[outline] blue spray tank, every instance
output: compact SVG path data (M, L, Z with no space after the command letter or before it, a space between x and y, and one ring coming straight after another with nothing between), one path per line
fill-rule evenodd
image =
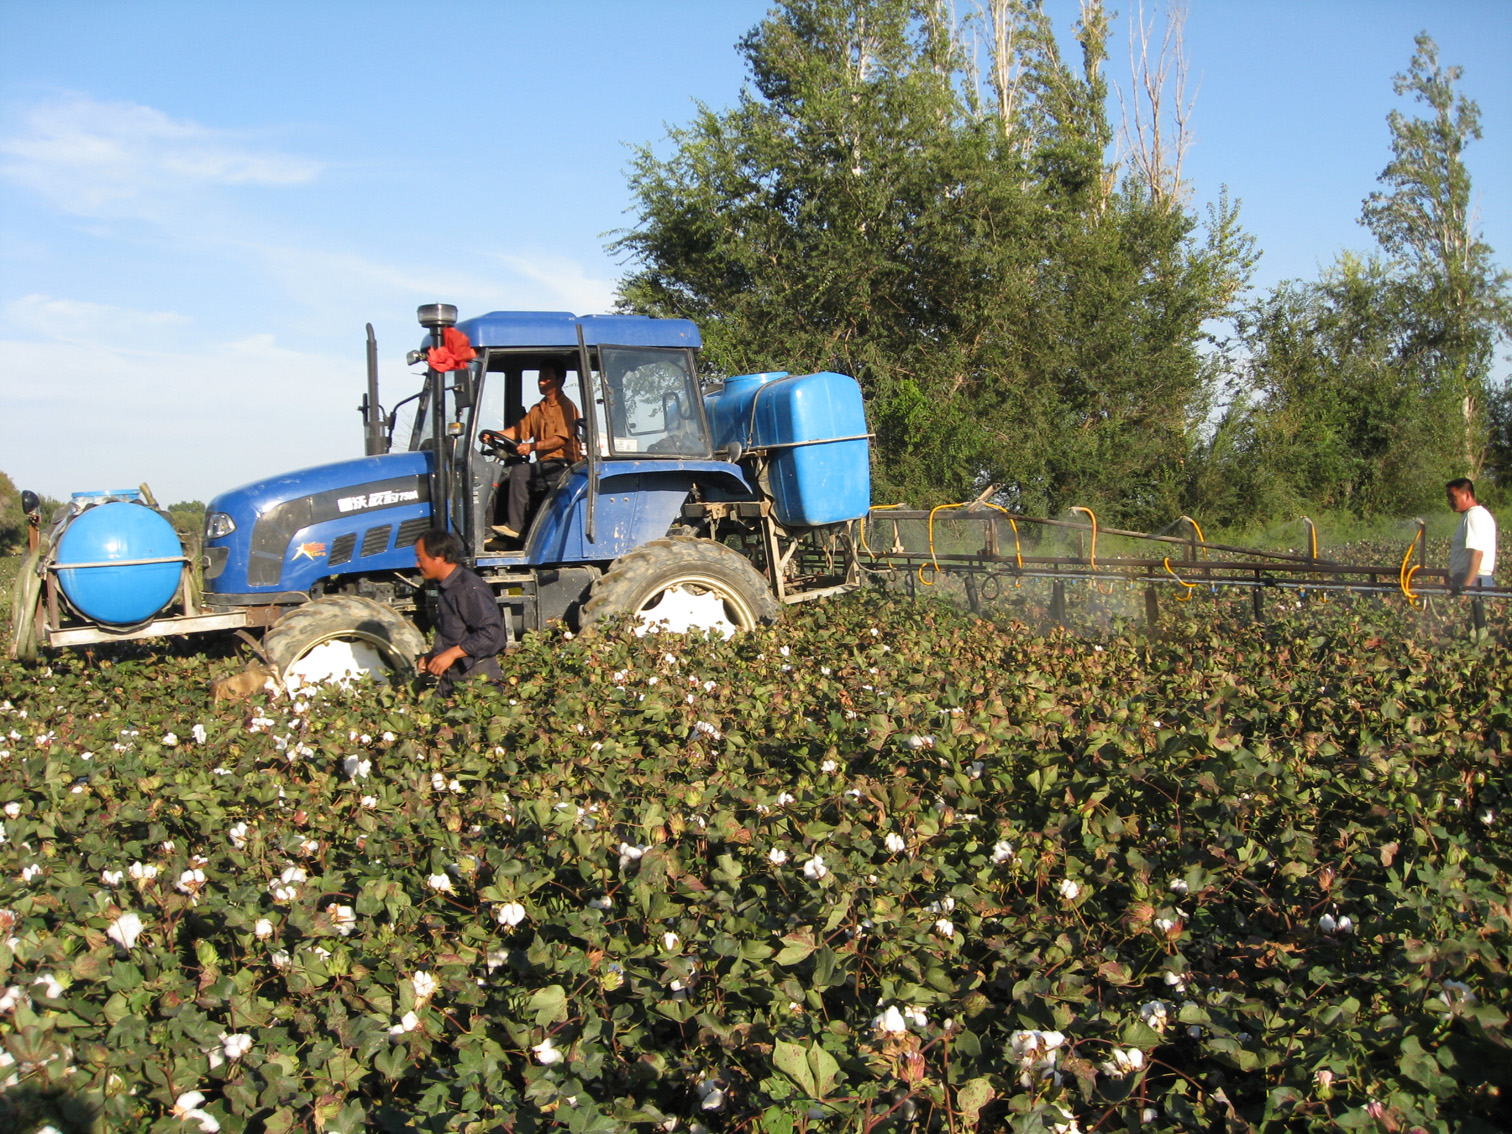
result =
M52 556L59 584L68 600L84 615L106 625L131 625L148 620L170 602L178 588L184 562L183 546L171 523L161 514L145 504L137 490L74 493L70 506L52 533Z
M803 375L771 372L731 377L722 388L704 396L716 448L727 450L733 442L746 451L764 451L768 456L770 485L776 519L786 527L822 526L864 517L871 506L869 440L861 391L854 378L829 371Z

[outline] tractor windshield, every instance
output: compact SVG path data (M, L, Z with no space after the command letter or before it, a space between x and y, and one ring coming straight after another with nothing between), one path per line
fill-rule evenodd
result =
M609 409L608 435L610 454L618 456L653 454L667 456L708 457L712 451L703 417L701 397L686 349L603 347L600 352L603 382Z

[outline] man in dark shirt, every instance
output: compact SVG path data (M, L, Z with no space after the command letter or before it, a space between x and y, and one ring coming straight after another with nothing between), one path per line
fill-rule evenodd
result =
M427 530L415 544L416 559L422 577L441 584L436 636L432 649L416 661L423 671L439 677L439 692L449 694L458 682L479 675L498 682L503 677L496 655L508 645L509 634L494 593L475 573L459 564L463 553L461 541L453 534L439 528Z

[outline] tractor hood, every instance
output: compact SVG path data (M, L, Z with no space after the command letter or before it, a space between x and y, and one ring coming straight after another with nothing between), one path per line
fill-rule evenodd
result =
M431 460L428 452L403 452L365 457L301 470L238 487L215 497L207 507L205 542L205 593L236 602L267 601L281 593L308 591L319 578L351 572L413 567L413 541L431 525L429 478Z

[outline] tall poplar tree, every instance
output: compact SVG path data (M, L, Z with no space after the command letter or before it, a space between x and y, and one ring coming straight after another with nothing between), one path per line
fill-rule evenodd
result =
M1434 39L1420 32L1407 71L1394 77L1394 91L1426 106L1427 115L1411 118L1394 109L1388 117L1394 157L1378 177L1383 186L1364 201L1362 219L1387 253L1399 259L1410 284L1415 288L1413 337L1407 349L1416 358L1425 379L1445 395L1459 415L1459 474L1479 476L1485 455L1487 381L1497 342L1511 325L1506 273L1495 268L1492 249L1475 233L1471 178L1462 156L1469 143L1482 137L1479 106L1454 88L1463 75L1460 66L1442 67Z
M1130 179L1118 184L1105 108L1106 15L1090 0L1076 29L1082 65L1067 65L1040 5L1022 0L993 0L1003 47L991 70L995 98L979 98L958 32L937 0L786 0L741 42L751 83L732 110L700 108L692 124L672 130L669 157L641 148L629 173L637 221L614 245L634 266L620 287L627 310L692 317L705 329L707 361L718 371L838 369L859 378L876 438L876 498L922 504L962 499L993 482L1008 501L1036 511L1088 503L1125 522L1168 521L1179 513L1182 467L1205 377L1199 350L1202 323L1225 309L1244 270L1247 244L1228 208L1202 240L1194 216Z

